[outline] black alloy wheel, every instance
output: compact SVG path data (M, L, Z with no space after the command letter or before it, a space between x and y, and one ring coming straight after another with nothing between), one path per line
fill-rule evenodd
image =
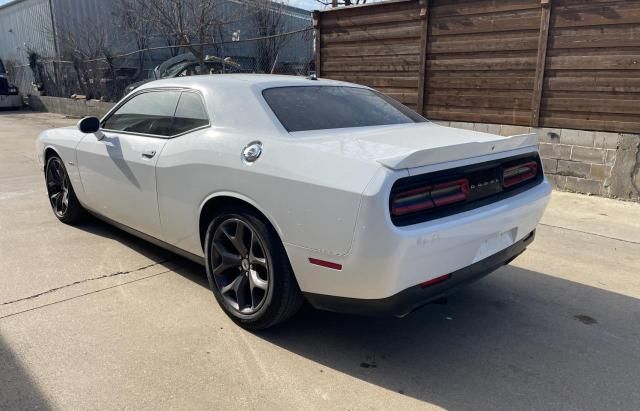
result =
M266 253L263 241L259 236L247 223L237 218L229 218L218 225L213 236L212 247L213 278L218 289L228 305L240 314L251 315L258 311L265 301L269 287L269 280L272 275L272 266Z
M67 172L60 157L53 155L47 161L45 171L45 176L47 192L52 210L57 218L61 221L68 224L73 224L79 221L83 214L83 209L76 197Z
M304 300L298 285L282 242L273 228L262 215L249 207L237 206L221 209L208 226L205 239L206 268L210 287L223 311L235 322L242 327L251 330L257 330L271 327L291 317L299 310Z

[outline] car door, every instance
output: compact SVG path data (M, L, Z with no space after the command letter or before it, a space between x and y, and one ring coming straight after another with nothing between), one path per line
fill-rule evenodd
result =
M211 167L207 167L208 164L217 162L216 153L204 148L219 147L220 142L210 130L211 123L203 97L199 92L184 90L181 96L175 113L173 126L175 135L168 142L156 167L158 202L165 242L192 253L202 247L194 245L194 227L193 220L197 217L194 210L199 207L202 197L194 201L201 193L202 188L209 186L206 182L216 178L215 172L211 173Z
M82 139L77 148L77 163L87 203L89 208L110 219L156 238L161 238L162 231L159 217L156 190L156 175L155 168L159 155L172 133L173 116L180 96L180 90L144 90L136 94L123 103L102 121L102 133L88 134Z

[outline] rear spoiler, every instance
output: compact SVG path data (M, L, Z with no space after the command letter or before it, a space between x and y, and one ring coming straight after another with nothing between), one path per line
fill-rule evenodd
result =
M534 133L502 137L496 136L496 139L482 142L470 142L425 149L420 149L394 156L376 160L381 164L394 170L412 168L475 157L527 147L533 147L538 145L538 136Z

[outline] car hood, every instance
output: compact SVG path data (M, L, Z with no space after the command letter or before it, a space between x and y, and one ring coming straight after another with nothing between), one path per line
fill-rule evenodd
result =
M309 145L312 149L366 161L375 161L391 169L405 169L440 163L512 150L537 144L537 135L527 134L505 137L484 133L440 126L429 122L412 124L313 131L290 133L296 137L301 138L301 144Z

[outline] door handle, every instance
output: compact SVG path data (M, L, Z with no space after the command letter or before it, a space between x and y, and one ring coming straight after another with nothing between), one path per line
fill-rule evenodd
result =
M152 158L156 155L156 151L154 150L145 150L147 151L143 151L141 154L143 158Z

